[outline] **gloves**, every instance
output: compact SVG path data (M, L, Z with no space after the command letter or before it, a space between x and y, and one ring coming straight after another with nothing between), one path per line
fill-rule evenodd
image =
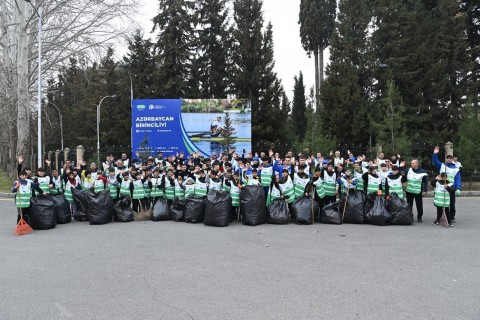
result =
M461 191L457 189L455 192L455 195L458 196L459 196L461 192L459 192Z

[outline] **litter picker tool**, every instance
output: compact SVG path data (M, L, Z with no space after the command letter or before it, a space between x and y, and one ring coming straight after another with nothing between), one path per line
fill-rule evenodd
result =
M446 213L446 207L445 207L447 187L447 182L446 163L446 154L445 152L444 167L444 180L443 178L444 183L443 188L444 186L443 195L444 199L443 200L444 206L442 209L442 215L439 221L440 225L441 225L444 227L449 227L448 218L447 220Z

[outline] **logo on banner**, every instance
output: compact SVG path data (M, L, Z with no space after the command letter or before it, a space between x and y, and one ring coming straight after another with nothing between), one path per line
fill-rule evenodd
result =
M152 110L156 107L152 104L150 105L149 106L149 110Z
M144 105L137 105L137 110L141 110L139 111L145 110L146 106Z

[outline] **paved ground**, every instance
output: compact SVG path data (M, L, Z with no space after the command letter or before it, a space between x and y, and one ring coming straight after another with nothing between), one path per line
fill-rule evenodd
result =
M19 237L12 236L15 214L12 199L0 199L0 319L286 319L480 319L480 258L479 249L480 237L479 198L463 198L458 201L457 223L453 229L430 225L434 215L433 205L427 201L424 223L406 227L396 226L381 227L365 225L263 226L249 227L234 223L226 229L171 222L150 222L114 223L102 226L91 226L86 223L75 222L47 231L35 231L31 234Z

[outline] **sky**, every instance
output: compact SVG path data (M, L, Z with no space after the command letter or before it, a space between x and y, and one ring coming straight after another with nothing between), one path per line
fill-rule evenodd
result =
M304 76L305 93L308 96L310 89L314 84L314 59L308 57L301 45L298 21L300 0L264 0L263 8L265 24L271 20L273 27L273 34L275 54L275 70L278 76L282 81L286 94L291 100L293 96L294 76L299 74L301 70ZM138 22L143 28L146 36L148 36L152 28L153 24L151 20L158 11L158 0L142 0L138 15Z

